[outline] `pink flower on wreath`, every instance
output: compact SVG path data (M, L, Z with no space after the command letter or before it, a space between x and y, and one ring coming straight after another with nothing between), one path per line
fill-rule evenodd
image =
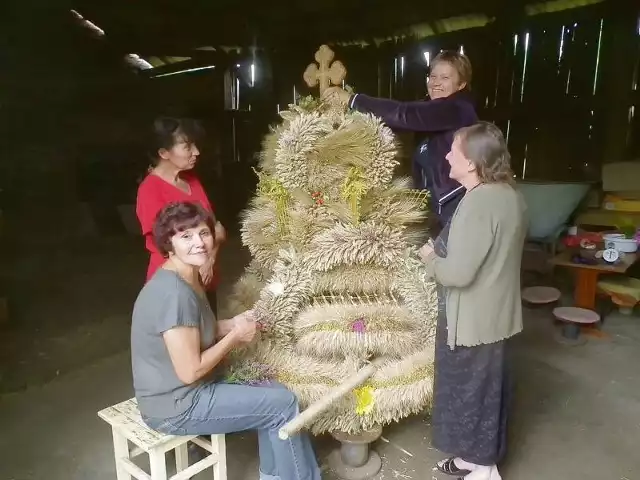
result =
M366 324L364 318L360 318L352 323L351 327L354 332L362 334L366 332Z
M323 193L318 191L317 192L313 192L311 195L317 205L322 205L324 204Z

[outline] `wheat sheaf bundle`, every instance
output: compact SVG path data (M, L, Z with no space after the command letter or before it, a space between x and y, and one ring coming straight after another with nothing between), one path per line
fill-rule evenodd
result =
M236 285L228 304L232 314L253 307L262 327L258 342L232 358L228 379L244 383L259 383L267 379L281 382L296 393L303 408L319 400L373 359L380 366L368 382L336 402L309 426L315 434L335 430L356 433L376 425L389 423L430 407L432 393L434 336L437 311L436 289L415 255L415 246L425 239L420 227L427 213L424 193L411 190L409 180L393 176L398 163L395 135L376 117L323 104L314 99L307 99L281 113L283 121L265 137L258 171L259 181L257 193L242 217L242 239L253 259Z

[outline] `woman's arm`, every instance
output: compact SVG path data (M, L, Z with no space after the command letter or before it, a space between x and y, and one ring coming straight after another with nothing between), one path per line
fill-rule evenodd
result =
M371 97L363 94L356 94L349 99L349 107L365 113L371 113L381 118L389 127L414 131L427 132L432 132L457 129L463 126L473 123L476 119L467 119L468 115L458 101L450 97L426 101L401 102L394 100Z
M228 335L233 329L235 325L235 319L231 319L229 320L220 320L216 321L216 332L215 334L217 339L220 339Z
M200 325L201 314L200 303L195 292L178 282L176 288L166 292L166 296L155 305L156 325L156 333L162 335L175 371L179 379L187 385L197 381L214 369L233 348L241 344L250 342L255 335L256 325L251 311L245 312L228 321L223 321L223 325L230 325L226 322L233 322L233 326L221 340L206 350L201 351Z
M183 383L188 385L196 382L213 370L238 343L237 335L231 332L207 350L200 352L200 333L197 327L176 327L163 333L164 340L177 376Z
M443 286L462 288L469 286L474 280L486 257L494 244L494 236L490 206L483 203L481 198L467 200L459 209L458 214L453 218L447 245L447 257L440 257L432 252L425 258L428 274Z
M256 324L251 311L247 311L229 320L223 320L217 323L222 325L215 330L217 335L226 330L223 336L216 344L201 352L200 347L200 329L196 327L184 326L173 328L164 332L163 337L177 376L184 384L192 384L205 376L219 364L229 352L239 345L250 342L254 337L256 330Z

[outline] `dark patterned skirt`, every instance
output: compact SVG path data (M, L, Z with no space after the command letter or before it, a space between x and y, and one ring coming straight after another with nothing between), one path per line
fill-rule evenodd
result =
M506 448L507 414L509 394L505 356L506 342L502 341L491 344L469 347L456 347L452 351L447 344L447 323L445 310L444 291L439 287L439 310L436 341L434 399L432 418L433 446L446 454L459 457L466 461L480 465L490 465L497 464L505 454Z

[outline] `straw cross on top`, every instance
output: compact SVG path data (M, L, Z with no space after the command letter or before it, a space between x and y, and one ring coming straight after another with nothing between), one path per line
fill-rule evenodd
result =
M311 63L306 69L303 75L305 81L309 87L313 87L319 84L320 96L328 88L332 85L340 85L346 76L347 71L343 64L339 61L333 61L334 53L327 45L322 45L315 54L315 59L317 63Z

